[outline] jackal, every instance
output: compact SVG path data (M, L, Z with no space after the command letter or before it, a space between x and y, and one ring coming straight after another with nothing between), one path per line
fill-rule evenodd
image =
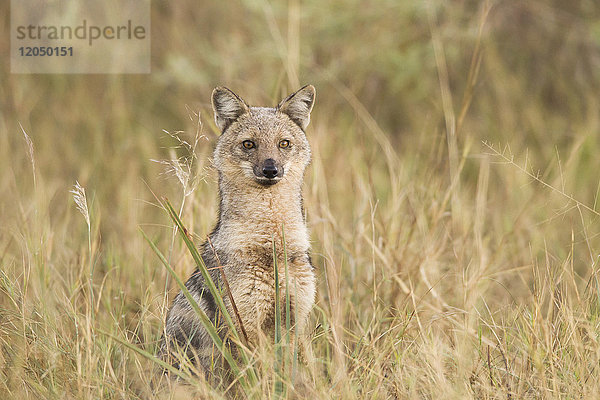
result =
M279 274L281 305L285 304L284 254L283 231L285 236L290 302L290 318L297 332L302 332L315 298L315 276L309 253L309 237L303 209L302 186L305 170L310 161L311 151L305 134L315 99L315 87L307 85L284 99L274 108L248 106L238 95L224 87L216 87L211 96L216 124L222 133L214 150L213 161L218 174L220 205L218 221L209 238L201 247L201 255L216 285L223 284L218 267L223 269L250 345L256 345L261 333L273 336L275 321L275 285L273 243L275 247ZM161 357L168 358L174 347L185 348L188 354L207 372L216 357L213 343L185 296L180 292L175 298L166 318L166 332L161 348ZM186 287L218 329L221 324L215 300L207 288L201 273L197 269L186 283ZM241 328L228 295L224 294L223 300L239 331Z

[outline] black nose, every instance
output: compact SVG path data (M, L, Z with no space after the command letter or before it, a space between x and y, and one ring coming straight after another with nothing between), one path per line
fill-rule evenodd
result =
M262 171L263 175L268 178L271 179L275 178L277 176L278 170L273 159L269 159L265 160L264 165Z

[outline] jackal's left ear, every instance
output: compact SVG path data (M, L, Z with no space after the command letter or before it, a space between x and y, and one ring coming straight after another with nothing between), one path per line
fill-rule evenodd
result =
M219 129L223 132L240 116L248 111L249 107L243 100L232 91L225 87L218 87L213 90L211 101L215 117L215 122Z
M314 86L310 85L306 85L280 102L277 108L280 111L286 114L304 131L310 122L310 113L312 110L314 104L316 92Z

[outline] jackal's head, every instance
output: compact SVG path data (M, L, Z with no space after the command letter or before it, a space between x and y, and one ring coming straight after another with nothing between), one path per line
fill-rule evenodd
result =
M212 94L212 104L215 116L215 121L222 134L217 144L214 154L215 165L222 179L232 183L250 184L260 187L269 187L281 181L301 183L306 167L310 160L310 148L304 132L310 121L310 115L315 99L315 87L309 84L282 100L276 108L250 107L238 96L229 89L222 87L215 88Z

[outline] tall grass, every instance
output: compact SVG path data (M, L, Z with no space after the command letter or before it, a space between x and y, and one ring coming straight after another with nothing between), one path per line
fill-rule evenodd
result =
M318 281L317 302L299 346L297 367L288 368L287 321L280 321L283 354L280 358L266 347L247 352L247 362L239 362L241 377L255 371L237 394L242 397L281 398L594 398L600 390L599 176L600 9L592 2L438 2L358 1L274 3L244 0L231 7L183 1L152 5L152 75L125 76L11 75L7 63L0 66L0 377L0 398L225 398L225 388L213 388L185 364L179 380L166 378L156 357L167 305L180 288L175 277L184 281L196 265L182 231L152 195L178 199L172 206L190 234L202 241L214 224L218 205L215 174L208 160L218 133L211 119L209 93L216 84L226 84L254 104L272 104L302 83L314 83L319 94L307 133L314 154L303 191ZM164 166L151 160L179 160L183 171L207 176L182 186L180 179L162 176ZM83 221L69 191L76 180L86 192L91 222ZM194 147L194 162L186 165L188 150L166 129ZM3 3L0 24L9 32L8 4ZM195 142L201 120L207 140ZM152 246L161 251L170 269L163 267ZM140 227L152 241L151 246L138 231ZM0 44L8 55L7 35Z

